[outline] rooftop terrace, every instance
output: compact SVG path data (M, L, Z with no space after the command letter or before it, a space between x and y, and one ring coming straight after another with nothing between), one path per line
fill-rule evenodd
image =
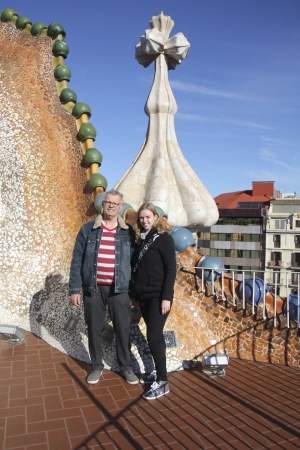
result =
M171 373L169 377L171 393L151 403L142 399L143 388L141 384L130 386L117 374L106 370L97 385L91 386L85 382L88 366L65 355L27 331L25 343L13 346L2 340L0 346L1 383L0 448L10 450L129 449L266 449L300 449L300 368L231 359L224 377L210 378L203 374L200 367Z

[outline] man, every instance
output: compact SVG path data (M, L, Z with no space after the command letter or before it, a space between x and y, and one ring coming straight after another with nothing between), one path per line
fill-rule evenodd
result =
M85 319L88 327L88 339L92 370L87 379L87 383L94 384L98 382L103 370L103 355L102 334L105 322L106 305L107 306L114 328L116 339L116 349L117 359L122 377L130 384L137 384L139 380L132 370L130 358L129 343L131 314L130 301L128 289L131 273L130 259L132 246L134 242L134 233L132 227L126 224L122 218L118 215L123 205L123 195L117 190L106 191L102 206L102 214L98 215L95 220L89 222L81 227L76 240L71 264L69 290L71 303L79 308L81 300L80 293L82 287Z

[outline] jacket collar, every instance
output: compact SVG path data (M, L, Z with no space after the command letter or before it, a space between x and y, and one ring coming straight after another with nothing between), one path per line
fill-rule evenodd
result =
M96 218L94 223L93 228L94 229L101 227L102 219L103 221L103 217L100 213ZM127 229L129 228L127 224L125 223L124 219L120 216L117 217L118 226L123 229Z
M146 240L153 237L156 233L157 235L157 229L155 228L151 228L153 229L150 229L146 237Z

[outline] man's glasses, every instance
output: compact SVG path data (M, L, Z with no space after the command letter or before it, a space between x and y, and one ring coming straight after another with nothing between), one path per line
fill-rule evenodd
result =
M103 201L104 204L114 207L116 207L120 205L120 203L117 203L109 201Z

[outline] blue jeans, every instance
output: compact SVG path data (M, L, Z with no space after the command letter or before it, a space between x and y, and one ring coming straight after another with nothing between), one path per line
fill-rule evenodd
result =
M125 371L131 369L130 348L130 328L131 316L130 299L127 293L114 293L114 287L97 285L97 292L89 292L85 291L83 296L85 320L88 328L88 340L92 369L95 370L103 370L103 350L102 335L105 323L106 306L108 308L109 314L113 324L116 338L116 352L118 364L121 371Z

